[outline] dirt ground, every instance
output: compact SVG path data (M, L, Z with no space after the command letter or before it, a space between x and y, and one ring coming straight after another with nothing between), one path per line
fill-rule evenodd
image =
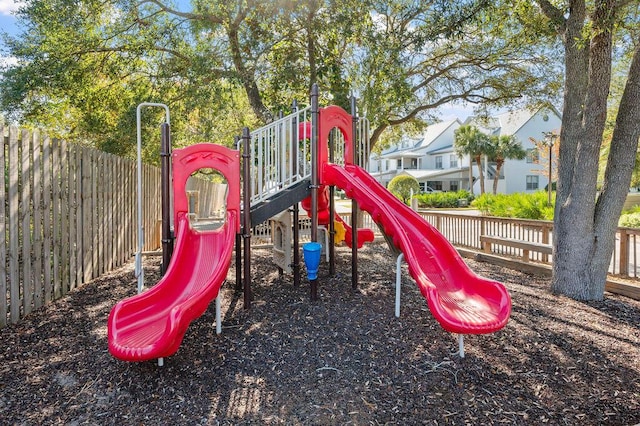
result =
M190 326L179 351L160 367L154 362L132 363L115 360L107 350L107 315L116 301L135 293L136 282L131 265L92 282L16 324L0 331L0 424L234 425L239 424L382 424L487 425L491 424L634 425L640 422L640 302L607 293L604 302L582 303L550 294L548 280L468 259L469 266L479 274L505 282L513 300L512 316L503 331L488 335L466 336L466 358L457 357L457 337L441 330L405 269L403 277L402 317L394 317L395 260L384 243L375 243L360 250L360 287L351 290L350 249L338 248L337 275L328 278L326 265L320 270L320 302L310 303L308 282L295 289L288 275L280 279L267 249L253 251L254 300L250 311L242 308L242 295L234 292L235 271L232 264L223 292L223 333L215 335L213 302L207 312ZM147 283L157 279L158 259L147 260Z

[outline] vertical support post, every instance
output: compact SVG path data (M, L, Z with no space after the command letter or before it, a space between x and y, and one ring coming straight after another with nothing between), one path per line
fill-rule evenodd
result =
M243 224L242 229L244 256L244 277L243 281L244 295L244 309L249 309L251 302L251 279L250 270L251 265L250 261L251 251L250 245L251 233L250 200L251 193L250 190L250 149L249 145L251 141L249 129L245 127L242 132L243 152L242 156L243 162Z
M402 273L401 265L404 258L404 254L400 253L397 258L396 263L396 286L395 291L396 289L395 296L395 315L398 319L400 316L401 294L401 271Z
M293 214L293 262L292 267L293 271L294 287L299 287L300 283L300 256L299 233L299 203L295 203L292 208ZM292 121L292 148L291 153L293 162L292 167L292 174L297 181L298 177L298 143L298 116L294 114L294 118ZM298 109L297 101L294 101L292 107L292 112L297 115Z
M549 161L548 182L548 206L552 206L552 162L553 144L553 140L551 139L549 143Z
M335 222L335 186L331 185L329 188L329 212L330 210L327 244L327 250L329 257L329 272L331 276L335 275ZM329 134L329 162L333 163L335 160L334 156L335 142L335 129Z
M318 238L318 211L318 191L319 187L318 160L319 149L318 148L319 130L318 126L319 122L318 91L318 86L314 83L312 87L311 98L311 121L312 125L311 144L311 242L317 242Z
M242 233L237 233L235 241L235 259L236 281L235 288L236 292L240 292L242 289Z
M276 137L276 162L278 165L278 170L276 182L278 183L278 191L282 190L286 166L287 168L286 159L286 139L284 135L284 126L282 122L279 122ZM278 275L281 278L284 274L284 269L277 265ZM280 120L284 117L284 113L281 109L278 114L278 119ZM272 236L272 242L273 240L273 234Z
M217 335L221 334L222 330L221 321L221 297L220 293L219 293L215 300L215 304L216 312L215 311L216 319L216 333Z
M160 151L161 161L161 199L162 221L162 256L161 275L165 274L172 256L173 248L173 239L171 233L171 211L170 186L171 174L170 170L171 164L171 149L170 126L167 122L161 125L161 147Z
M629 257L630 249L629 251L630 243L630 236L626 230L619 230L620 251L619 258L619 274L627 276L629 273Z
M235 291L239 293L242 289L242 233L237 233L235 239L235 264L236 276ZM240 136L236 136L234 139L234 145L236 150L240 151L243 149L242 144L242 140ZM247 176L243 176L243 182L246 177Z
M358 287L358 256L357 252L358 242L358 205L355 199L351 199L352 206L351 221L352 233L351 237L352 257L351 267L352 273L352 288L355 289ZM358 120L355 97L351 96L351 103L352 127L352 139L353 148L352 150L353 156L352 160L354 165L358 165L357 160L357 146L355 142L357 138Z
M550 244L550 227L546 225L542 225L542 230L541 228L542 236L542 243L546 244ZM543 252L542 256L542 260L545 264L549 262L549 255Z
M318 242L318 202L319 176L318 172L319 162L318 156L319 152L318 146L319 142L319 127L318 129L319 119L318 92L318 86L315 82L312 87L311 96L311 121L312 125L311 144L311 242ZM311 294L311 300L314 301L318 300L318 281L316 277L315 279L310 280Z
M144 102L138 105L136 111L137 137L137 216L138 238L138 247L135 256L135 275L137 279L137 292L142 293L144 286L144 270L142 262L142 254L144 247L143 203L142 198L143 185L142 182L142 142L141 119L141 112L143 107L162 107L165 111L165 122L170 124L170 115L168 106L164 104Z

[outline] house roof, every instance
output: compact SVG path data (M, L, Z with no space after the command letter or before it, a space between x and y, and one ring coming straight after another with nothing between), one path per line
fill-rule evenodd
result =
M425 152L427 153L425 154L439 154L452 152L454 151L453 146L452 144L445 146L440 148Z
M426 148L454 124L460 125L462 123L457 119L446 121L432 124L428 126L422 138L405 139L401 146L396 145L381 152L380 158L390 159L405 158L418 158L425 154L424 152L418 153L415 151L422 148Z
M386 159L412 158L419 158L423 156L423 154L415 151L416 150L410 149L405 149L407 150L397 151L382 155L381 158Z
M482 131L487 134L510 135L514 135L528 122L538 113L547 111L560 117L560 113L554 108L541 107L537 109L525 108L517 110L504 112L495 116L481 119L477 117L469 117L464 124L472 124L476 126Z
M420 147L426 147L428 146L441 135L449 128L456 123L460 125L462 123L457 119L437 123L429 125L426 130Z
M414 139L409 139L404 142L403 146L395 145L387 149L382 151L380 158L400 158L404 156L400 153L409 153L421 144L424 138L412 138Z
M507 135L513 135L538 113L540 110L523 109L519 110L506 112L497 116L496 117L500 124L500 134Z
M449 169L427 170L404 170L397 175L401 175L404 174L412 176L418 180L424 180L430 178L441 177L449 177L453 178L466 177L468 174L468 167L459 167L461 168Z

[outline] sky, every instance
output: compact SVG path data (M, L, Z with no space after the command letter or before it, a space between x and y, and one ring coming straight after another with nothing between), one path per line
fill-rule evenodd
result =
M0 33L7 33L10 35L16 35L18 30L15 17L11 15L19 6L20 2L11 0L0 0ZM4 44L0 38L0 65L9 64L15 62L7 58L1 53L4 49Z
M16 10L19 6L19 2L11 0L0 0L0 29L5 32L14 35L17 31L15 18L12 16L12 12Z

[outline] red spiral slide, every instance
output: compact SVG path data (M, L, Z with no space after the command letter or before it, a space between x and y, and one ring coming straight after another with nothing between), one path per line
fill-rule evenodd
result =
M240 177L238 152L219 145L209 144L198 144L172 152L173 164L176 246L165 276L149 290L121 301L112 309L108 321L109 352L115 357L127 361L141 361L170 356L176 352L191 321L201 316L218 293L226 277L234 246L235 236L240 226ZM222 227L212 231L198 231L191 228L187 217L188 205L185 189L186 181L192 173L201 168L212 168L222 172L228 184L226 221Z

